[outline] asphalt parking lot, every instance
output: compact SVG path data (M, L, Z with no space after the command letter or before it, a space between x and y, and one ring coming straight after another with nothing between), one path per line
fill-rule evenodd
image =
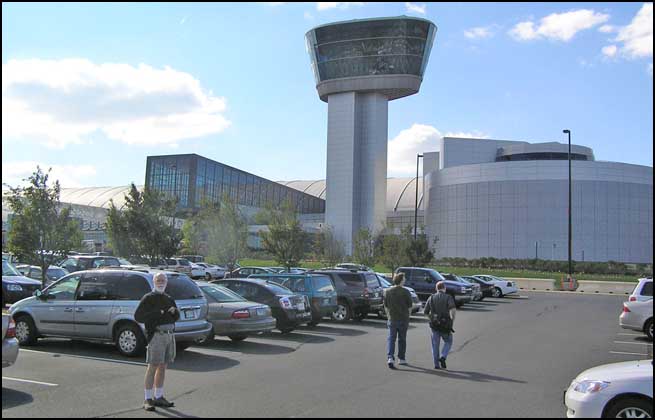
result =
M433 371L426 319L414 316L408 335L408 365L393 371L386 367L386 322L375 318L343 325L327 322L314 328L306 327L286 335L276 332L254 337L238 344L221 338L209 347L193 347L180 354L167 373L165 395L176 402L176 407L146 414L142 409L144 360L121 357L111 345L61 340L43 340L35 347L21 349L17 364L2 371L2 417L399 417L564 417L566 412L562 402L562 392L580 371L600 364L647 358L648 350L652 345L644 336L618 327L618 319L625 297L558 293L521 292L521 296L493 299L466 305L458 311L454 345L448 361L449 371Z

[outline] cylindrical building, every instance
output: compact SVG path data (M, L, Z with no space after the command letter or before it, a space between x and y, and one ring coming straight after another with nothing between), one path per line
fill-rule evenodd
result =
M322 25L311 30L305 35L319 97L328 104L327 181L326 224L332 228L337 238L343 242L349 255L352 251L353 237L361 227L377 231L385 222L388 126L388 101L417 93L420 87L436 32L436 26L429 20L403 17L358 20Z

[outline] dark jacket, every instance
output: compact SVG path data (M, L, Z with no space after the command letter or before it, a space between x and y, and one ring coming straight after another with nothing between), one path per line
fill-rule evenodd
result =
M385 291L384 300L384 305L387 310L389 321L404 321L409 322L410 318L410 311L413 305L412 301L411 294L408 290L401 286L393 286Z
M173 298L164 293L158 293L152 292L145 295L141 300L135 312L134 318L137 322L145 324L148 343L154 335L157 326L167 324L174 324L180 317L180 313ZM167 311L172 307L176 308L173 315Z
M452 328L452 322L454 322L455 311L456 305L453 297L445 292L438 292L430 296L425 305L424 313L431 321L440 315L447 315L451 320L451 324L450 328L451 332L455 332Z

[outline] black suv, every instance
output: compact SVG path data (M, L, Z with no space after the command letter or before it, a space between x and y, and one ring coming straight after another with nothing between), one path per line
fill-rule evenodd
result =
M472 286L458 282L447 280L437 271L433 269L414 267L401 267L396 270L396 273L404 273L406 281L404 285L413 288L418 295L423 300L427 300L432 294L436 293L436 284L442 280L446 285L446 293L450 294L454 298L455 302L458 307L472 300Z
M59 264L58 265L66 270L70 273L104 267L113 267L120 268L121 265L119 260L115 257L109 256L81 256L70 256Z
M337 291L337 310L333 313L332 318L338 322L345 322L351 319L360 320L364 319L371 312L377 313L383 306L383 290L374 272L352 270L334 269L328 270L312 271L312 273L329 275L332 280Z
M276 328L283 333L287 333L292 331L300 325L308 323L312 321L312 317L311 308L308 301L305 296L299 295L275 282L271 281L256 279L222 279L211 283L226 287L249 301L265 304L271 307L273 317L276 319Z

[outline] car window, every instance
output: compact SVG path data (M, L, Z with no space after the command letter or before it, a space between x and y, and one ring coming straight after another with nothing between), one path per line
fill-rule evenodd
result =
M87 274L83 276L81 281L77 295L77 301L83 301L112 300L112 291L113 287L110 276L103 273L93 273L91 274Z
M283 286L272 283L267 283L266 287L267 291L273 294L278 295L291 295L295 293L291 290Z
M204 292L207 297L213 301L220 303L237 302L243 302L247 300L227 288L213 285L209 285L207 286L200 286L201 290Z
M362 279L359 274L343 273L339 273L339 277L349 286L354 287L363 287L364 285Z
M28 277L39 280L41 280L42 272L43 271L39 268L32 268L29 270L29 274Z
M652 297L653 295L653 283L652 281L650 282L646 282L643 286L641 293L642 296L648 296Z
M19 276L21 275L12 265L5 261L3 261L3 271L2 275L5 276Z
M383 288L387 288L392 286L391 283L384 278L382 277L378 277L379 280L381 285Z
M167 259L165 260L167 265L176 266L177 264L176 260L172 259Z
M72 272L77 271L77 260L75 259L69 258L59 265L67 270L67 271Z
M168 284L165 293L169 294L173 299L177 300L198 299L204 297L202 292L195 282L185 275L181 274L167 274Z
M380 284L376 275L372 273L368 273L364 275L366 279L368 289L369 288L379 288Z
M253 274L252 270L247 268L242 268L244 269L239 269L238 273L242 276L248 276L252 274Z
M313 276L312 281L313 287L316 292L333 292L335 289L333 284L331 280L328 276Z
M305 278L293 278L295 277L288 278L280 277L277 277L269 279L295 292L307 292L305 284Z
M81 275L73 275L69 277L62 280L55 284L51 287L47 289L48 297L50 299L54 299L64 301L73 300L81 278Z
M189 261L185 259L179 259L177 260L181 266L189 266L191 265Z
M52 267L54 268L49 268L46 273L49 278L53 280L56 280L63 277L68 274L64 269L60 268L56 268Z
M113 296L115 300L125 300L140 301L145 294L149 293L152 289L146 279L141 275L134 273L132 274L128 274L119 278L114 280Z

